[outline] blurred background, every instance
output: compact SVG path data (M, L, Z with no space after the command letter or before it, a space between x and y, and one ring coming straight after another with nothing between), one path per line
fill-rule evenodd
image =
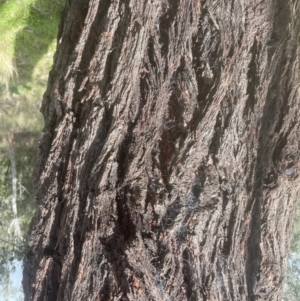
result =
M21 283L22 277L22 259L27 241L27 235L31 219L34 213L35 207L31 178L35 162L37 145L40 138L43 126L43 119L39 110L43 94L46 89L48 74L52 65L56 46L56 38L60 16L64 4L64 0L0 0L0 300L11 301L24 300Z
M43 128L43 119L39 111L43 94L46 89L48 74L51 68L56 47L56 38L60 16L64 4L64 0L0 0L0 156L0 299L6 301L18 301L24 299L21 282L22 278L22 259L28 238L28 231L31 219L34 213L35 207L31 178L35 162L37 145ZM300 206L298 206L294 227L294 234L291 241L291 249L284 291L283 301L300 301Z

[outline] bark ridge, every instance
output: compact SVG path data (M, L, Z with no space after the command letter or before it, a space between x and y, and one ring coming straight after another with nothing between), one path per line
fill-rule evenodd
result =
M58 47L42 106L45 123L44 134L40 143L34 182L36 191L37 212L32 224L30 244L24 260L24 285L26 300L184 300L188 301L205 300L280 300L293 215L299 194L299 58L300 2L296 0L249 1L183 0L68 0L64 10L58 36Z

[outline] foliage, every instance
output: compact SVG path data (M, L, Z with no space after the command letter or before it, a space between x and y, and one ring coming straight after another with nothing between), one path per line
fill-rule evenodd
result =
M52 64L52 59L55 49L55 41L60 15L63 5L63 0L55 0L51 1L43 0L0 0L0 9L1 19L0 28L1 40L0 63L5 62L5 65L0 64L0 72L4 78L1 82L2 85L9 86L12 92L18 94L25 93L21 89L29 90L38 88L44 90L44 86L48 72ZM17 82L11 83L10 81L14 72L17 72L19 76ZM24 86L27 82L28 86Z
M0 0L0 13L1 19L0 28L0 156L0 296L6 300L20 300L20 290L12 285L10 278L17 263L22 260L27 240L27 232L35 209L33 192L31 180L36 154L37 145L43 124L39 109L42 96L45 90L49 71L52 65L56 44L56 38L60 14L64 4L64 0ZM13 137L13 148L15 153L17 176L17 205L18 213L17 218L13 216L11 200L12 196L12 178L10 157L8 151L9 147L8 136ZM11 229L16 219L20 224L23 237L15 237Z
M0 0L0 13L1 17L0 28L1 41L0 42L0 122L0 137L8 131L13 132L36 131L40 131L42 127L42 119L38 111L41 99L46 87L48 73L52 65L54 52L56 47L56 38L60 14L63 7L63 0L57 0L50 1L44 0ZM0 146L3 146L4 140L0 138Z

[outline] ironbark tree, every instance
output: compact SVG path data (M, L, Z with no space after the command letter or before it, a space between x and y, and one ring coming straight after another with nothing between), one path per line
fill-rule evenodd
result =
M245 0L67 0L58 34L58 46L41 109L45 120L44 134L40 144L34 181L36 192L37 211L31 227L31 238L24 262L24 285L26 300L280 300L288 251L292 217L299 194L299 62L300 0Z

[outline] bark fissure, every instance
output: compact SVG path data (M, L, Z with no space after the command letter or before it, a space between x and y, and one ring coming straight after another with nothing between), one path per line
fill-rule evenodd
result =
M165 300L279 300L288 249L288 238L295 204L300 192L297 182L299 163L299 79L298 70L300 51L297 43L300 27L298 15L300 0L248 2L208 0L204 1L76 0L66 4L60 29L58 48L42 106L45 122L44 135L40 143L35 178L37 213L32 225L29 248L24 261L24 283L26 300Z

